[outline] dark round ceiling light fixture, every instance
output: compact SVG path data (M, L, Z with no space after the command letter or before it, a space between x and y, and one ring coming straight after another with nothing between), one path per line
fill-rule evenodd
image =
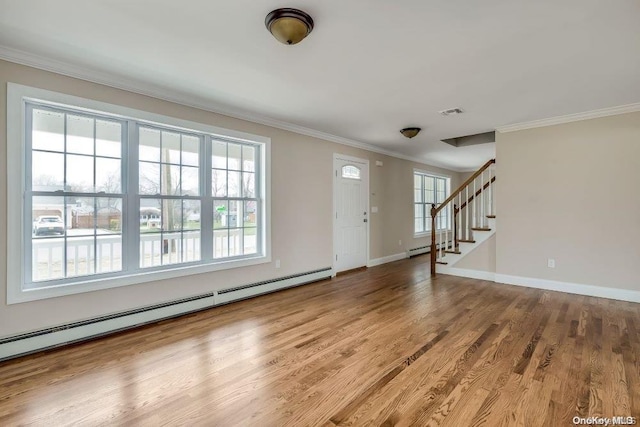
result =
M421 128L417 127L408 127L410 128L405 128L401 130L400 131L401 134L407 138L411 139L412 138L416 136L421 130Z
M270 33L279 41L284 44L291 45L297 44L305 38L313 30L314 24L313 19L306 13L300 10L292 8L281 8L272 11L265 17L265 24Z

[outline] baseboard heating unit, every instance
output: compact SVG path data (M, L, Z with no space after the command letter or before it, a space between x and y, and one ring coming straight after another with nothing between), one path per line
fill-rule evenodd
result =
M407 250L407 257L411 257L427 253L430 253L431 245L426 245L428 246L423 246L414 248ZM448 244L448 248L452 247L451 241L449 241ZM437 243L435 248L439 249L440 247L439 243Z
M408 250L407 253L407 257L411 257L419 255L430 252L430 246L423 246L421 247L413 248Z
M94 318L75 322L8 337L0 339L0 361L52 348L93 338L136 327L162 320L187 314L244 299L314 282L333 277L333 269L330 267L312 271L230 288L219 290L204 294Z

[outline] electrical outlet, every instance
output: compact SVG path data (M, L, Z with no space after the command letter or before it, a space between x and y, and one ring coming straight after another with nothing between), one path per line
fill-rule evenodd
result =
M553 259L549 258L548 261L548 268L555 268L555 259Z
M280 259L277 259L275 262L275 268L278 269L282 266L281 265Z

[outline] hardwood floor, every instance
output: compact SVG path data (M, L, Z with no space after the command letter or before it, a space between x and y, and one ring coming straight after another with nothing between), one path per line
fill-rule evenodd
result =
M240 302L77 345L0 363L0 425L81 425L332 426L336 425L571 426L573 416L640 416L640 304L529 289L443 275L430 281L427 255L348 274L337 278Z

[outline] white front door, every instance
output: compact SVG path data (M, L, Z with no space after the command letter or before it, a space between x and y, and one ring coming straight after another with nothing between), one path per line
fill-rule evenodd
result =
M368 210L368 200L369 174L368 161L341 155L334 154L334 263L335 271L338 272L356 268L366 266L368 255L368 223L369 219Z

